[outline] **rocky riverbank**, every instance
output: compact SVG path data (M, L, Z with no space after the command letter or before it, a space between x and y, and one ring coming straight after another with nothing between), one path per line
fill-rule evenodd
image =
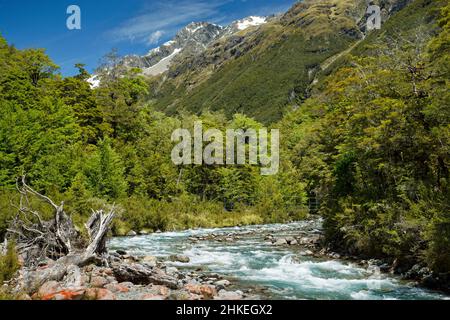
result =
M412 262L401 262L397 259L392 260L374 259L369 259L365 256L354 255L341 251L338 253L325 244L323 231L319 229L315 229L307 231L299 231L297 236L282 237L269 233L264 235L264 241L269 244L275 246L283 246L297 248L299 256L312 256L317 258L338 259L352 262L375 272L398 276L403 280L415 282L417 286L436 291L440 291L446 294L450 294L450 274L446 273L434 273L422 263ZM193 243L197 243L201 241L214 241L222 243L232 243L241 239L242 237L254 235L257 231L251 232L239 232L222 235L212 233L200 236L193 236L188 239Z
M208 300L212 299L219 300L239 300L252 297L240 291L232 291L227 289L231 283L217 274L202 274L191 271L181 271L152 256L136 257L119 250L109 254L107 261L96 264L90 264L84 267L70 266L66 275L60 281L47 281L35 290L31 290L24 292L19 290L26 287L24 281L29 277L28 273L37 271L21 269L19 277L9 284L9 290L23 300ZM179 255L170 257L170 261L184 263L189 261L188 257ZM49 260L40 264L39 271L43 272L50 267L56 262Z
M286 270L296 273L288 281L289 287L297 281L306 281L306 287L314 285L308 281L317 281L318 298L325 298L328 287L327 281L333 282L340 281L345 285L365 282L358 273L373 270L375 276L368 274L371 280L391 286L393 283L375 275L377 271L388 276L398 273L393 265L380 260L364 260L360 257L336 253L324 246L322 231L318 219L294 225L263 226L210 230L188 231L184 232L135 236L113 239L112 243L130 243L123 247L111 245L108 253L104 257L81 267L73 265L67 266L67 271L62 278L47 281L32 289L27 286L31 274L53 270L57 262L49 259L39 263L37 270L21 269L18 277L10 283L13 293L19 294L20 299L53 300L232 300L272 298L272 293L268 291L270 287L263 281L261 285L242 280L238 275L243 273L252 276L252 272L245 269L253 267L241 259L244 257L236 253L231 259L230 252L241 252L239 248L249 251L249 256L254 255L262 261L262 254L269 254L271 262L276 256L281 266L268 262L272 267L255 266L255 272L263 272L261 279L268 275L276 281L284 279L283 275ZM416 266L404 271L403 277L421 284L429 271ZM218 248L217 258L224 257L224 264L229 260L229 270L237 270L231 272L215 268L209 263L222 263L216 259L214 247ZM339 274L316 277L315 272L334 272L341 269L344 273L342 280L338 280ZM346 272L356 273L358 281L346 283ZM366 290L361 283L361 288L349 289L353 292L365 294ZM282 256L289 257L288 265L284 264ZM179 246L180 250L167 250L173 246ZM329 270L313 269L316 265L320 268L329 268ZM143 248L147 246L154 249L149 251ZM349 266L345 266L345 261L349 261ZM323 289L324 295L320 294Z

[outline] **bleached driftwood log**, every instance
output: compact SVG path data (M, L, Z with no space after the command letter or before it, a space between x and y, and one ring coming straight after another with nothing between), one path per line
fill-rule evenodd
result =
M7 239L14 240L17 246L17 250L24 262L22 285L26 291L32 292L48 281L61 281L71 266L83 266L95 260L105 261L107 235L115 214L114 206L106 213L102 210L94 211L85 226L89 237L86 241L76 229L71 218L64 212L64 202L57 206L50 198L39 193L27 185L24 176L21 181L17 183L17 188L20 194L20 201L17 214L8 229ZM49 205L53 212L53 218L47 222L42 218L42 214L31 207L30 197L35 197ZM48 259L56 261L43 270L36 268L41 262Z

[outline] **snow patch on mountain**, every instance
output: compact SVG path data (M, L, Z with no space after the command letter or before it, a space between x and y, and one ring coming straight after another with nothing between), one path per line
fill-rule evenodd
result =
M147 75L155 76L163 73L169 69L172 59L182 51L182 50L183 49L179 48L173 51L170 55L162 59L157 63L149 68L145 68L143 71L144 74Z
M236 22L236 25L239 30L244 30L250 27L254 26L258 26L266 23L267 21L265 17L254 16L250 16L250 17L240 20Z

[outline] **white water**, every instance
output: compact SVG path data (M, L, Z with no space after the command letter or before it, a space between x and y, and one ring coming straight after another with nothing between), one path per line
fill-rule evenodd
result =
M442 299L449 298L438 293L425 290L391 276L378 274L373 271L345 261L320 259L304 255L304 247L278 247L264 241L264 236L270 233L278 237L320 232L320 221L305 221L286 225L273 225L236 228L191 230L180 232L172 232L142 236L112 239L109 244L110 249L123 249L134 255L151 255L163 258L173 254L187 255L191 260L189 264L170 263L176 267L197 269L201 267L210 272L218 273L227 277L235 284L235 289L258 288L262 298L281 299ZM188 237L212 234L224 236L231 233L238 234L241 238L231 243L222 243L214 241L202 241L198 243L190 243Z

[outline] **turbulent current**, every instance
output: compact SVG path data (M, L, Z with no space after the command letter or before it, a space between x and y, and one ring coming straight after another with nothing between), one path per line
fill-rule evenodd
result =
M217 229L204 229L162 233L143 236L115 238L109 242L109 248L114 250L121 249L134 255L145 256L151 255L164 259L171 255L178 254L187 255L190 259L189 263L169 262L179 269L203 270L199 272L220 274L233 282L233 289L254 292L257 297L271 299L443 299L450 299L448 296L416 287L414 283L406 282L393 276L379 273L373 268L364 268L357 264L337 259L312 257L303 246L275 246L265 239L269 234L277 238L320 234L321 221L316 220L285 224L241 227ZM232 236L235 240L221 241L216 240ZM192 241L192 239L203 237L211 240ZM206 237L209 235L215 235L215 240Z

